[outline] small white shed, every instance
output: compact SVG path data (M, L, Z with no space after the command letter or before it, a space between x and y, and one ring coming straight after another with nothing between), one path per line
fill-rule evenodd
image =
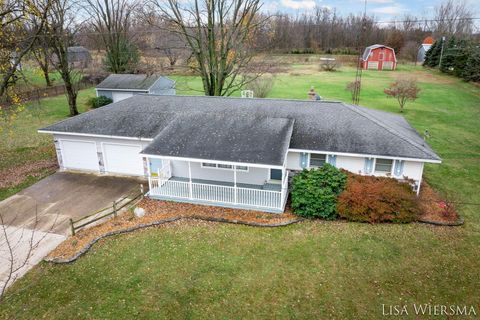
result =
M115 102L123 100L137 94L169 95L176 95L175 86L175 81L167 77L155 75L135 74L112 74L95 87L97 96L104 96L110 98Z

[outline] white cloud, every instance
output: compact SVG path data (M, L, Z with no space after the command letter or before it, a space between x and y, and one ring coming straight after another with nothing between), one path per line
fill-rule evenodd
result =
M375 13L380 14L394 15L399 14L407 10L402 6L397 4L394 4L396 5L380 7L372 9L371 12Z
M314 0L282 0L281 2L282 6L293 9L311 9L315 7L316 3Z
M374 3L377 4L381 4L394 3L394 0L368 0L368 4Z

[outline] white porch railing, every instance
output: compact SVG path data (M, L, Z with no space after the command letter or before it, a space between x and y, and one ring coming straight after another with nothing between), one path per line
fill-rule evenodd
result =
M149 177L150 190L149 195L154 196L161 196L184 199L206 201L206 202L230 204L272 209L283 209L285 204L288 184L286 178L282 186L281 191L274 191L250 188L246 188L208 184L170 180L156 177Z

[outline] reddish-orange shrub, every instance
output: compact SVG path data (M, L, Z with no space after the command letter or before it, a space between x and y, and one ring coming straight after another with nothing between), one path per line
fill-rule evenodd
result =
M408 183L400 182L392 178L377 177L369 176L363 176L349 173L345 190L340 195L338 199L337 212L339 216L348 220L355 221L375 223L380 222L386 222L407 223L416 220L419 212L418 200L411 187Z

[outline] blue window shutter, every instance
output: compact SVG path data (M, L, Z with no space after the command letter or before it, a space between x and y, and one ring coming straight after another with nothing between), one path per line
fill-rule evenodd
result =
M307 153L301 153L300 156L300 167L302 168L306 168L307 166L307 161L308 157Z
M402 160L395 160L394 165L394 172L395 176L401 176L403 173L404 161Z
M364 167L364 173L367 174L371 173L373 168L373 158L365 158Z
M336 166L336 157L338 156L334 155L328 155L328 157L327 162L333 166Z

